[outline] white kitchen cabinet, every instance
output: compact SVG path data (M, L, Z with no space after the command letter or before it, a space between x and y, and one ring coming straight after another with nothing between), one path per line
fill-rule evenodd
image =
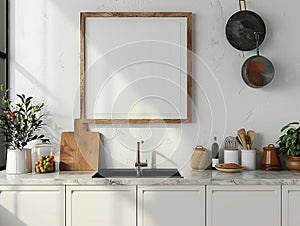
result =
M66 226L81 226L85 225L92 226L136 226L136 186L67 186L66 191Z
M192 226L205 226L205 186L167 186L138 186L138 226L185 226L183 225Z
M64 186L0 186L0 225L7 226L54 226L64 226L65 222L65 204L65 191Z
M291 186L286 185L282 186L282 226L299 226L300 224L300 216L299 212L300 208L300 186Z
M207 226L281 226L281 186L277 185L263 186L237 185L229 186L214 185L210 186L207 186Z

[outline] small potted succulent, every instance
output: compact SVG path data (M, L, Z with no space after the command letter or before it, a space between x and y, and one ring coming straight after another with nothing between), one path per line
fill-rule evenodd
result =
M289 157L286 161L286 166L289 170L296 171L300 172L300 123L298 122L292 122L290 123L289 123L283 127L282 126L281 132L282 134L277 142L279 146L279 151L282 155L286 155Z
M44 115L40 113L44 105L43 103L35 105L31 103L33 97L26 97L24 94L16 96L19 98L20 102L13 105L11 100L8 97L8 92L6 91L1 99L2 104L0 112L0 124L1 132L6 138L7 153L7 157L6 172L10 174L17 174L31 172L31 150L24 147L30 142L39 139L43 138L45 136L37 133L41 128L44 124L42 119ZM3 91L3 86L0 86L0 91Z

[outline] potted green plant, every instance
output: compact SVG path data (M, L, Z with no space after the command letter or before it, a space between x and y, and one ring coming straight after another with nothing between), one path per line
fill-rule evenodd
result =
M10 174L17 174L31 172L31 150L24 147L30 142L45 137L36 133L39 131L44 124L42 119L44 115L40 113L44 105L43 103L35 105L31 103L33 97L27 97L23 94L21 95L17 94L18 99L19 97L20 102L13 105L11 100L8 97L8 92L6 91L2 97L2 104L0 112L0 124L1 132L6 138L7 153L7 157L6 172ZM3 91L3 87L0 85L0 90Z
M285 164L288 169L294 171L300 171L300 123L298 122L291 122L281 128L281 132L282 134L277 142L279 145L279 152L283 155L287 155L288 157Z

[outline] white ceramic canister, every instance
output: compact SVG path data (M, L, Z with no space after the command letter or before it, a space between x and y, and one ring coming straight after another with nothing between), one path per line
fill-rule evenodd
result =
M240 153L239 155L239 150L235 149L224 149L224 163L233 163L240 164L239 157Z
M247 170L256 170L256 160L257 150L241 150L241 165Z

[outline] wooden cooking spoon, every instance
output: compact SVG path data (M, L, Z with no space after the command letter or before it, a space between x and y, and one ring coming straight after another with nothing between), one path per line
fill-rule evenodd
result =
M238 130L237 133L238 134L246 134L246 130L243 128L242 128Z
M250 141L249 142L250 148L251 150L252 146L255 136L255 131L251 130L248 130L247 132L247 136L248 136Z
M246 136L243 134L238 134L239 139L242 144L243 147L246 151L248 149L247 146Z
M246 132L244 128L242 128L238 130L237 133L239 139L242 145L245 150L248 149L247 144L247 140L246 136L247 136Z

